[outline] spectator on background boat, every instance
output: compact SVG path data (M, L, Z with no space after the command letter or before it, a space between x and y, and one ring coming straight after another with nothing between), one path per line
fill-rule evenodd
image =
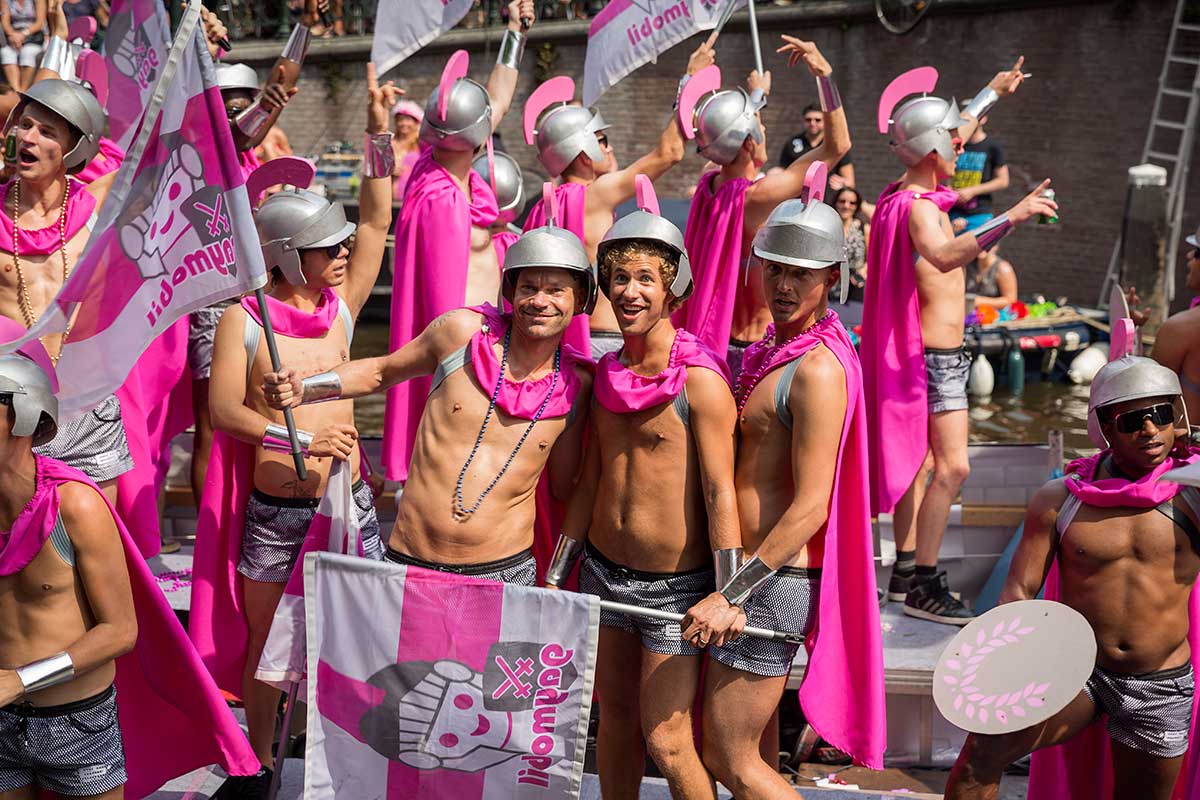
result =
M72 23L78 18L90 16L96 19L98 28L102 29L107 27L109 16L109 3L104 0L63 0L62 9L68 23Z
M847 252L846 266L850 271L850 299L862 301L866 278L866 253L870 227L868 215L864 212L862 198L857 189L847 186L839 190L834 199L834 206L842 219Z
M1157 334L1151 357L1176 372L1179 376L1185 402L1190 420L1200 421L1200 308L1193 302L1191 307L1168 318L1162 325ZM1193 234L1185 238L1185 242L1189 247L1185 254L1187 270L1186 279L1186 288L1195 295L1200 296L1200 228ZM1136 307L1136 294L1131 289L1130 308ZM1139 322L1137 313L1133 312L1135 322Z
M998 310L1005 308L1018 300L1018 285L1016 273L1010 262L998 256L999 244L981 252L977 258L966 266L966 293L975 295L974 302L976 307L991 306Z
M1009 187L1009 172L1002 146L983 129L988 120L986 115L980 120L976 131L963 146L963 152L957 160L951 186L958 196L958 200L950 212L951 221L964 220L966 225L961 230L972 230L992 218L993 208L993 194Z
M5 42L0 48L0 60L5 78L10 86L22 91L30 88L45 42L47 15L47 0L0 0L0 25L3 29Z
M423 112L418 104L410 100L403 99L392 109L393 121L393 148L395 155L395 167L393 183L395 199L402 201L409 177L420 153L419 133Z
M794 136L784 144L779 160L779 166L786 169L795 161L813 149L821 147L824 141L825 131L825 123L820 104L810 103L803 111L804 130ZM847 153L829 172L827 190L835 191L845 187L856 187L853 161Z

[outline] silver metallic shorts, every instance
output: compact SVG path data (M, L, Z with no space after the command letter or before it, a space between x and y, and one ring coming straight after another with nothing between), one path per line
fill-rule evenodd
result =
M963 347L949 349L925 348L924 355L927 378L927 389L928 409L931 414L959 410L967 410L968 402L966 387L972 358Z
M1131 748L1155 757L1167 759L1183 755L1188 749L1188 739L1192 716L1194 677L1192 664L1186 663L1180 667L1139 675L1128 675L1110 672L1097 665L1083 690L1096 705L1098 714L1107 714L1107 731L1112 739Z
M819 607L820 569L784 567L753 593L744 608L749 626L787 633L809 634L816 622ZM760 676L775 677L784 676L789 673L799 645L742 635L720 647L710 649L710 655L728 667Z
M121 416L120 400L114 395L110 395L89 412L60 427L54 440L33 449L39 455L59 460L81 471L96 483L111 480L133 469L134 465Z
M230 301L216 304L193 311L189 316L189 329L187 351L188 363L193 380L208 380L211 375L211 368L213 357L215 330L222 314L234 301Z

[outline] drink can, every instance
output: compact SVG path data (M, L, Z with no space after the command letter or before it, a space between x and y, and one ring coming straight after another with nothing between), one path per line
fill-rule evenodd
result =
M1038 224L1051 224L1049 225L1059 224L1059 217L1055 211L1051 215L1039 214ZM1056 196L1055 191L1051 188L1047 188L1042 191L1040 196L1048 200L1055 200Z

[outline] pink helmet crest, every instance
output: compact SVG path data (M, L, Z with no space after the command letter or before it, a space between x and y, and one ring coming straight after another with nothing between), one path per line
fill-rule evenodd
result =
M251 172L246 180L246 187L252 206L256 205L257 199L266 188L278 184L287 184L306 189L315 177L315 168L312 162L296 156L285 156L266 162Z
M719 91L721 84L721 74L719 68L714 63L694 74L684 87L680 94L678 111L680 127L686 140L695 139L695 126L693 118L696 104L700 97L711 92Z
M523 123L525 140L527 145L534 145L537 121L546 108L556 103L569 104L574 99L575 87L574 81L569 76L557 76L542 83L530 96L526 102L523 114Z
M639 209L656 215L661 216L660 207L651 179L642 173L635 176L636 196L637 204Z
M97 30L97 22L95 18L91 16L82 16L75 19L68 25L68 41L72 42L78 39L81 40L86 44L91 42L95 35Z
M938 78L938 71L932 66L913 68L898 76L890 82L881 95L878 110L878 129L881 134L887 134L892 113L899 101L908 95L922 93L931 93L935 88Z
M440 119L445 120L447 111L450 94L454 84L457 80L466 76L469 63L469 56L466 50L459 49L448 60L442 74L438 88L438 95L437 112Z
M1125 356L1134 354L1136 331L1132 318L1123 318L1116 321L1111 330L1110 336L1109 361L1115 361Z
M543 205L546 216L546 226L559 227L559 207L557 194L553 183L548 181L543 184Z
M102 56L94 51L85 49L77 57L75 69L76 77L87 82L102 108L106 106L108 94L108 71Z
M824 161L815 161L807 169L801 197L805 207L814 202L823 202L827 181L828 168Z

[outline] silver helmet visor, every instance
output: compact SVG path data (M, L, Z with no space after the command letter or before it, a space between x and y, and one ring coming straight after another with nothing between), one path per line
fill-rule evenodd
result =
M828 267L846 260L845 248L843 244L820 235L813 230L795 225L773 225L761 229L753 245L754 254L765 260L806 268L817 269Z
M320 248L343 242L356 231L356 224L347 221L343 205L335 202L322 212L301 231L289 239L286 246L294 250Z

